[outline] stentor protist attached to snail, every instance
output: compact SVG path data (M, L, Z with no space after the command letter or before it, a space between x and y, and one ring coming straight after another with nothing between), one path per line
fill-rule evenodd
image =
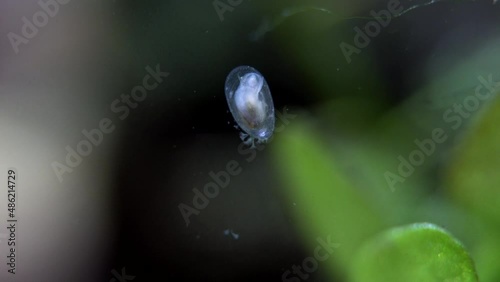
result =
M260 72L249 66L239 66L231 71L228 76L225 83L225 93L229 108L237 124L244 131L239 134L244 143L253 147L255 143L264 143L272 136L275 124L275 117L273 101L268 84Z

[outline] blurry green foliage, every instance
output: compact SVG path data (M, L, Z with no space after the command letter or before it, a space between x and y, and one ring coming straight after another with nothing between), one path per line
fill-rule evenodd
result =
M377 212L370 204L343 174L335 160L331 158L324 146L318 140L314 134L303 126L298 125L287 129L275 151L279 156L287 184L289 194L288 198L296 203L293 213L303 228L305 240L312 245L316 244L315 237L332 235L332 241L337 241L341 246L335 250L335 258L326 262L332 264L337 262L341 269L347 267L359 245L367 238L383 228L384 224Z
M290 209L308 244L313 245L317 236L331 235L340 246L334 253L333 257L322 264L337 278L339 274L357 281L457 281L477 281L477 276L481 277L481 281L496 282L500 277L498 260L500 251L500 194L497 189L500 179L495 172L500 166L497 156L499 152L500 130L495 124L500 117L500 100L493 96L468 118L464 118L462 126L455 129L443 120L443 113L456 103L463 103L464 98L473 95L477 76L471 62L463 62L459 66L432 80L412 97L393 110L383 113L383 103L363 99L362 94L351 97L334 98L316 108L316 118L307 120L298 119L276 138L273 148L281 169L288 200L297 204ZM396 169L398 154L407 156L416 147L412 140L428 138L433 129L440 127L450 135L445 143L436 146L436 151L403 182L391 192L383 178L384 171ZM470 257L463 246L446 231L431 225L416 225L387 231L374 239L370 239L379 232L398 225L421 221L421 219L450 227L454 235L466 244ZM483 50L473 57L477 62L492 62L484 59L492 54ZM465 72L474 78L464 83L460 78ZM462 83L451 84L453 79ZM425 115L419 120L419 112Z
M360 248L352 268L352 282L397 282L401 281L410 282L425 281L430 282L453 281L457 282L468 281L478 281L472 261L462 245L446 231L432 224L423 223L394 228L387 231L370 240Z
M500 130L497 123L500 119L500 100L496 99L494 103L475 125L471 127L462 140L455 149L455 153L447 170L446 180L448 191L452 198L473 211L485 216L500 223L500 191L499 187L500 179L500 175L499 171L500 165Z

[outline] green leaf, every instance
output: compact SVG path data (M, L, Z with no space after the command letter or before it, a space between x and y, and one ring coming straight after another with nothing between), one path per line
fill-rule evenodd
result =
M500 129L498 126L498 120L500 120L500 99L494 99L493 104L482 116L476 124L471 127L456 148L455 153L446 172L446 187L449 194L455 201L468 208L499 223L500 213L500 191L498 188L500 184L500 175L497 170L500 166L500 160L498 157L500 154Z
M341 245L334 251L333 258L324 262L345 269L349 264L355 251L363 241L380 231L384 228L382 217L378 214L376 209L369 204L369 199L365 198L361 190L357 189L345 175L338 164L338 159L322 141L322 136L309 129L305 124L300 124L296 122L288 127L273 143L275 156L281 169L284 186L284 193L289 201L290 212L302 231L305 241L312 245L317 245L316 238L331 236L331 241Z
M454 149L453 155L444 173L444 182L447 195L457 204L473 214L482 218L485 223L486 232L479 232L475 230L476 241L471 247L471 251L476 259L478 273L481 275L483 281L499 281L500 275L498 268L498 255L500 248L497 234L500 234L500 192L498 188L500 184L500 175L498 171L500 159L496 156L500 156L500 129L497 124L500 117L500 99L496 97L488 101L487 107L470 126Z
M451 281L455 282L470 281L478 281L473 262L463 245L449 233L441 228L429 223L420 223L393 228L377 236L364 244L356 255L355 262L351 270L351 277L353 282L398 282L403 281L407 282L418 281Z

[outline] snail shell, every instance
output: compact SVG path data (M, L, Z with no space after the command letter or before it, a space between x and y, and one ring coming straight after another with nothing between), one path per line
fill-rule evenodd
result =
M249 66L241 66L232 70L227 77L225 84L225 93L230 111L239 127L252 138L257 139L258 142L266 142L272 135L274 130L275 120L274 107L272 97L267 83L262 74L255 69Z

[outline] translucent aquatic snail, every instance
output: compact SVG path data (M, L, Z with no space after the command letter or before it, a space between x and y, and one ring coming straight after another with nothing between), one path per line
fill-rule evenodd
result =
M225 86L225 93L229 108L236 122L243 131L240 135L241 138L246 144L254 146L254 142L260 143L265 142L272 136L274 130L275 122L274 106L269 87L262 74L255 69L249 66L239 66L231 71L226 79Z

